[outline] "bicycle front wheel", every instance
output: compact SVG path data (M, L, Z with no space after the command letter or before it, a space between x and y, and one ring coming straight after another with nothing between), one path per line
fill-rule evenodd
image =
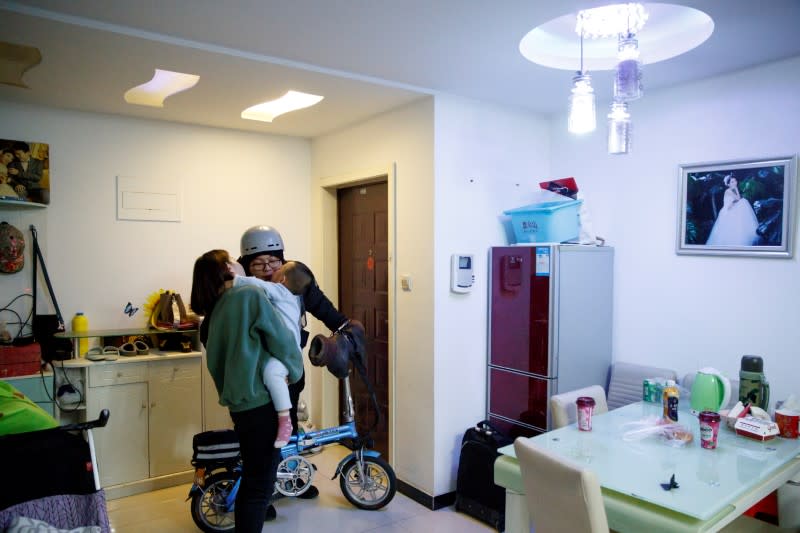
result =
M355 456L345 464L341 472L340 487L347 500L356 507L366 510L377 510L388 504L393 498L396 492L396 477L394 471L386 461L379 457L364 456L360 463Z

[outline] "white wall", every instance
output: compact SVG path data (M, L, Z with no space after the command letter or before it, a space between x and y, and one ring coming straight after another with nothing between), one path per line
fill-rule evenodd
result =
M50 146L51 204L40 211L0 211L0 218L15 224L30 240L29 223L35 223L40 231L44 256L61 309L68 324L75 311L85 311L92 329L144 326L146 319L142 311L130 319L122 311L128 301L139 307L148 295L159 288L179 290L188 303L194 259L211 248L225 248L238 257L240 236L245 229L255 224L270 224L279 228L287 244L287 255L308 261L310 227L309 204L310 144L304 139L248 133L0 102L0 138L47 142ZM181 223L116 220L116 175L178 180L183 184L183 213ZM22 273L0 278L0 304L4 304L30 285L30 261Z
M435 100L435 246L434 264L435 340L434 383L435 479L433 494L440 495L454 490L461 442L464 430L485 417L486 407L488 296L488 247L507 244L505 233L498 218L502 211L531 203L539 182L548 178L550 146L547 121L540 116L521 110L447 96L437 96ZM476 282L471 293L464 294L450 292L450 260L453 253L474 253Z
M315 248L320 255L335 237L325 224L320 197L320 181L327 178L344 176L363 177L373 169L386 169L396 162L395 207L396 248L391 267L400 275L413 276L413 290L409 292L396 290L394 374L396 410L389 413L394 419L395 448L392 462L399 478L429 494L433 492L434 465L440 460L429 452L434 449L434 348L433 344L434 316L433 226L434 222L433 195L434 170L433 153L433 100L426 97L414 103L381 115L336 133L315 139L312 143L312 175L315 181L315 197L314 222ZM328 279L326 270L319 274L315 269L315 274ZM327 295L335 300L335 292L328 290Z
M793 259L773 259L676 255L678 164L792 155L800 152L800 100L796 97L800 79L800 57L760 67L667 90L650 92L630 106L635 127L633 153L622 157L605 154L605 126L601 121L597 131L585 138L573 138L566 131L564 116L551 121L553 174L560 176L574 175L586 197L597 232L616 247L614 318L614 359L676 368L680 375L710 365L737 379L742 354L755 354L764 357L766 375L772 385L772 400L783 399L791 392L798 393L797 348L800 344L800 278L796 238Z
M498 216L502 210L531 202L537 181L548 174L548 123L541 117L510 109L439 94L323 138L312 142L312 175L316 178L363 174L362 169L386 167L389 162L396 161L396 272L413 277L413 291L397 290L395 380L396 387L393 465L401 479L430 495L439 495L454 491L461 436L466 428L486 416L486 271L488 246L507 243ZM449 291L450 253L474 253L476 260L476 284L472 293L457 296Z

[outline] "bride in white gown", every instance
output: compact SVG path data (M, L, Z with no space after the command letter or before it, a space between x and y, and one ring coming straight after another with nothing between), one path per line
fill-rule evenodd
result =
M723 206L718 215L707 240L706 245L751 246L757 241L758 236L756 232L758 222L752 207L748 200L741 197L736 179L730 174L724 177L723 182L727 188L724 194Z

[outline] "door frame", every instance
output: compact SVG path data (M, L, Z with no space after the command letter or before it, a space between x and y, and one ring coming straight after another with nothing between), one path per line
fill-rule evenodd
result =
M338 251L337 189L387 181L388 281L389 337L388 349L389 395L388 401L389 419L389 456L395 458L395 426L396 388L395 384L396 352L396 262L394 258L396 247L396 163L393 162L385 167L354 172L336 176L318 179L316 192L320 214L317 235L321 235L321 240L316 240L319 257L324 268L314 269L320 285L327 290L328 297L338 305L339 291ZM314 390L320 392L319 401L313 401L314 406L321 415L321 427L330 427L338 425L339 415L338 380L325 371Z

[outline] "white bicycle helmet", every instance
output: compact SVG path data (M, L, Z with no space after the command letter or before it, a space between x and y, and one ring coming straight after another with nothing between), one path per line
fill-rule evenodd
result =
M280 234L274 227L263 225L261 226L254 226L245 231L241 238L240 247L240 252L242 257L257 254L268 253L276 251L282 251L284 248L284 244Z

